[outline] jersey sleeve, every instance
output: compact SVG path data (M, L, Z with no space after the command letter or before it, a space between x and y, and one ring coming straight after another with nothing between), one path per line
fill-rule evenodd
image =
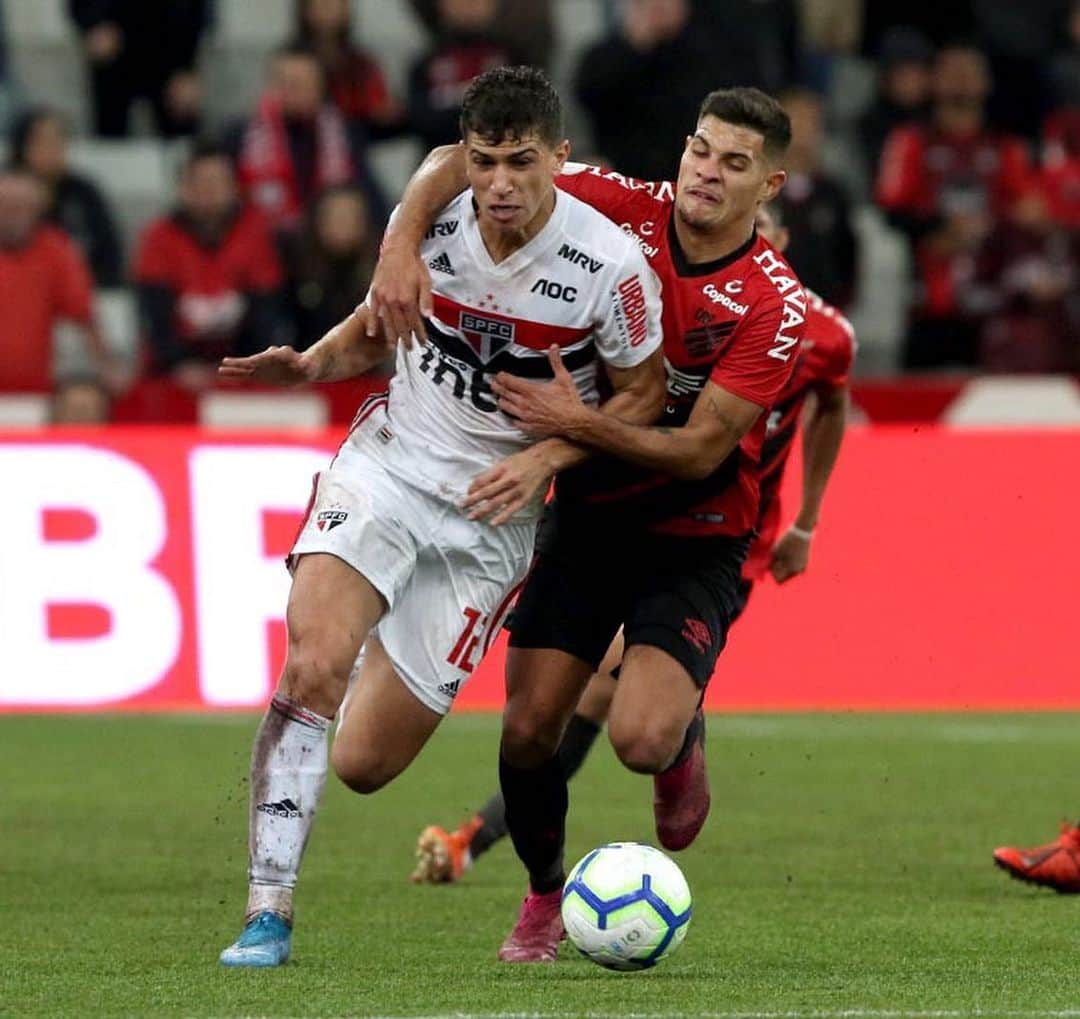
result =
M781 299L778 294L770 293L767 297L754 304L737 326L730 345L715 365L710 375L710 381L734 395L767 409L774 403L792 373L798 353L798 344L802 337L805 317Z
M662 343L660 282L637 248L633 247L618 266L611 289L601 297L601 317L594 334L594 341L601 359L616 368L629 368L644 362Z
M922 194L920 162L921 154L921 138L916 129L909 127L898 127L888 136L880 160L878 176L875 187L875 202L887 210L922 212L924 203Z
M159 222L150 226L142 236L134 261L133 276L136 283L170 287L174 286L174 258L169 239L167 224Z
M674 185L668 182L651 182L643 181L587 164L567 162L555 182L558 188L580 199L610 219L618 222L642 210L642 202L651 199L662 200L669 192L673 195Z
M90 273L82 254L67 237L58 237L58 271L56 276L57 290L57 309L61 316L76 322L85 324L90 322L92 310L92 294L93 286Z
M823 319L820 336L814 336L815 349L819 354L819 364L813 379L813 386L820 391L845 389L849 382L857 347L853 327L843 315L835 314Z

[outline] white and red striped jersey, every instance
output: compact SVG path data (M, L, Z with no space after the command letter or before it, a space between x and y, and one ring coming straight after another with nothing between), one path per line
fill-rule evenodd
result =
M453 503L460 502L476 474L533 443L498 406L490 385L498 371L536 380L553 378L546 351L555 343L585 402L596 404L599 361L617 368L634 367L659 348L662 340L659 283L633 239L597 211L571 195L558 192L553 214L538 234L504 261L494 263L482 240L471 191L464 192L443 210L426 234L420 251L432 274L435 315L427 322L428 344L407 349L400 344L387 407L388 424L381 434L387 467L413 485ZM539 514L540 502L529 513Z

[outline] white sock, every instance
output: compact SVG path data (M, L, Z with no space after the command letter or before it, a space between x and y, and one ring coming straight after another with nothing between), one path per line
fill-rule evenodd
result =
M251 791L249 833L249 895L247 917L268 909L292 921L292 896L302 856L322 794L328 769L327 733L332 720L312 712L286 697L275 695L257 733L251 764Z

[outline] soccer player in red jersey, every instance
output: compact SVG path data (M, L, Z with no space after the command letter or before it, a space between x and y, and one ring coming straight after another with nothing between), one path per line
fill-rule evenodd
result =
M516 609L508 655L500 766L508 829L531 882L516 925L499 952L504 961L551 961L563 932L559 915L568 784L555 753L582 691L621 625L627 646L608 718L609 734L618 757L632 770L653 774L658 837L668 849L684 848L697 836L709 809L700 701L738 607L741 573L758 511L756 468L765 435L766 415L793 373L807 308L806 294L781 256L753 229L757 207L777 196L786 178L781 162L790 141L790 121L777 102L755 89L737 88L707 95L683 153L676 185L639 182L589 167L559 178L559 186L597 208L635 237L663 285L664 348L669 380L664 420L658 428L599 421L569 392L567 371L552 351L553 383L525 387L500 374L493 385L503 410L530 434L557 434L593 452L592 460L557 477L555 503L538 538L536 559ZM425 271L415 253L433 215L466 179L460 151L451 149L428 163L406 191L397 221L383 243L384 270L371 295L393 335L405 338L423 325L408 315ZM533 458L501 463L474 480L468 500L477 515L499 523L551 479ZM570 244L560 253L567 263L556 282L571 286L593 273L591 263Z
M993 857L995 864L1015 878L1030 883L1050 888L1060 893L1080 893L1080 824L1066 823L1062 824L1059 837L1052 842L1034 848L1000 847L994 850Z
M808 310L800 352L792 376L769 413L758 473L760 492L757 533L742 571L742 606L748 600L753 584L769 572L781 584L807 570L810 547L827 485L843 439L848 403L848 381L856 350L852 326L838 310L807 291ZM451 832L435 825L425 828L418 841L414 882L440 883L456 880L481 855L507 834L503 797L497 792L463 825ZM569 779L580 768L605 720L613 697L623 647L621 636L614 641L597 673L592 677L564 733L557 755ZM792 524L781 533L780 485L801 419L803 431L803 481L801 506ZM782 253L788 245L788 232L781 222L778 202L759 208L756 219L757 233Z

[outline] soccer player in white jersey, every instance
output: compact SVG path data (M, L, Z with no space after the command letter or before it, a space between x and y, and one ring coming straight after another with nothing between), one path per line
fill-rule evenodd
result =
M657 419L664 400L658 284L633 240L589 206L553 188L570 148L562 138L560 100L542 73L530 68L501 68L478 77L467 91L460 116L470 187L437 216L422 248L435 280L433 313L426 325L426 343L400 343L390 393L365 401L331 467L317 475L310 509L289 560L293 578L287 611L288 651L282 677L255 739L251 768L249 895L243 933L220 957L228 966L275 966L286 962L291 948L293 889L328 767L327 730L343 699L353 663L363 647L363 659L344 722L350 737L335 744L334 771L357 792L375 792L403 770L425 744L496 633L528 566L544 492L539 491L502 526L471 518L460 505L474 477L505 459L543 457L555 470L581 462L587 454L564 440L531 441L497 405L490 386L497 371L529 378L551 378L549 348L557 346L584 399L597 403L598 358L612 393L604 411L644 423ZM222 363L224 376L281 382L340 378L378 356L365 336L368 310L364 307L304 355L283 347Z

